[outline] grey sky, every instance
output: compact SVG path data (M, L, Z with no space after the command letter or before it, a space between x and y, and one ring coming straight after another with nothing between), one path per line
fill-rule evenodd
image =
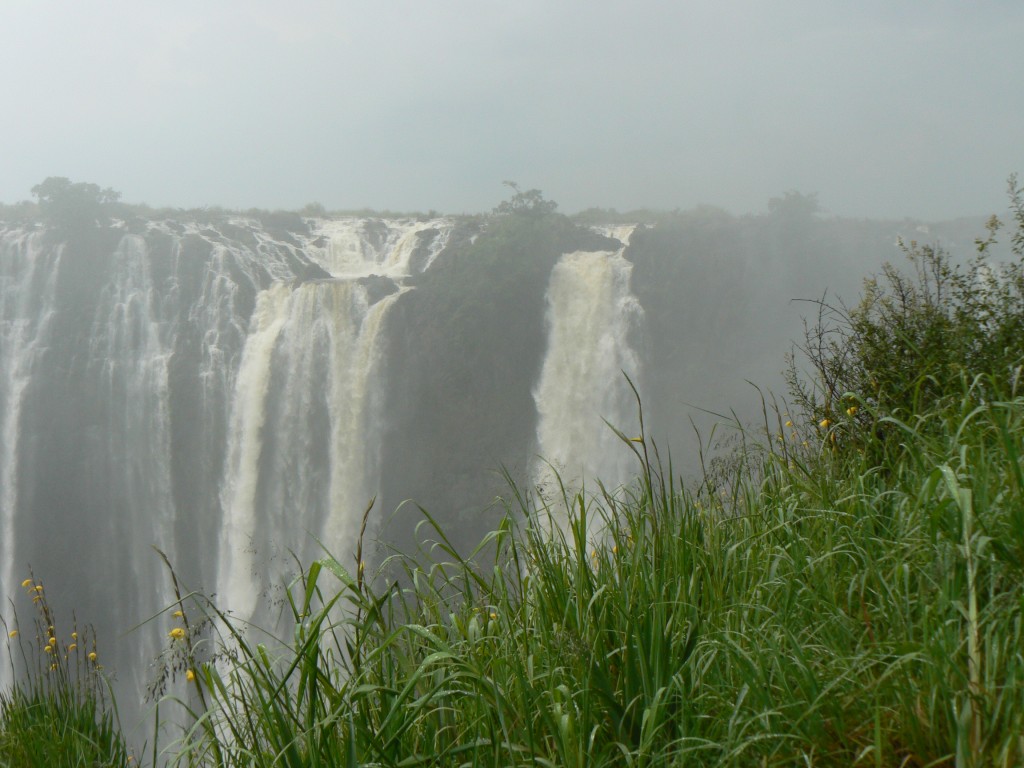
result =
M130 201L154 205L295 208L315 200L331 208L437 209L448 212L488 210L505 197L504 178L541 189L567 212L593 206L686 208L706 202L739 212L764 210L768 199L787 190L818 193L824 209L840 215L936 218L1001 210L1007 174L1024 170L1024 3L789 0L612 1L596 0L288 0L0 0L0 202L26 199L33 184L53 174L116 188Z

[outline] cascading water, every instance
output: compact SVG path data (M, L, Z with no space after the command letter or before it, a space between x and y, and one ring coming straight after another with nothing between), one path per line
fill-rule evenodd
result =
M296 286L277 283L259 295L239 371L228 443L228 471L220 494L224 513L218 561L218 593L225 606L244 619L262 619L258 603L280 583L282 568L270 566L271 560L293 556L305 563L323 547L342 560L351 555L360 529L362 513L378 492L380 442L381 332L387 312L404 290L399 284L414 269L423 231L448 234L445 222L389 222L343 219L320 224L321 238L309 253L332 277ZM434 237L419 269L425 268L446 238ZM365 282L373 275L384 284Z
M24 390L30 379L35 359L46 344L48 322L53 314L54 289L60 253L42 253L39 234L20 233L0 242L0 363L0 457L0 587L4 596L10 595L17 581L16 539L18 451L21 436L20 421ZM0 617L5 628L15 627L10 601L5 599L0 606ZM0 686L10 685L12 670L6 663L0 666Z
M269 562L293 553L301 563L318 554L318 541L340 558L348 555L359 531L360 517L369 500L377 495L376 476L380 429L377 424L380 356L379 335L386 311L399 294L394 293L371 305L365 287L356 282L330 280L291 288L280 283L261 293L240 368L229 438L228 474L222 492L224 519L220 539L218 591L225 606L241 617L255 618L259 595L273 590L282 570Z
M117 228L94 230L67 239L37 228L0 228L0 594L4 595L0 618L14 626L9 598L17 598L29 565L53 600L102 627L128 628L158 614L172 599L166 575L151 546L166 553L187 586L221 594L250 615L260 594L276 584L287 563L274 564L254 583L251 570L271 551L258 542L273 542L278 554L315 555L314 535L341 555L358 533L361 514L376 490L381 328L388 309L407 289L399 284L406 275L424 270L444 246L451 228L447 221L342 220L316 223L312 231L273 235L253 221L237 219L215 225L154 221L132 234ZM104 632L100 657L119 669L119 688L136 694L145 689L147 670L165 641L167 627L154 620L129 635ZM10 683L11 664L2 663L0 682Z
M630 289L632 264L623 257L634 227L617 227L601 232L622 242L619 251L580 251L564 254L553 268L546 296L547 349L534 396L538 415L537 442L540 459L534 467L534 481L549 495L556 493L552 467L568 488L576 490L599 479L610 489L629 480L635 470L628 454L604 421L628 433L636 427L636 405L622 372L636 380L640 361L632 343L643 311Z
M19 586L30 565L56 605L98 626L101 660L117 673L124 711L155 674L149 667L165 643L171 620L160 615L172 599L166 572L151 546L166 553L184 587L214 594L218 605L265 625L273 618L271 597L291 570L327 550L349 563L368 501L380 492L382 445L405 441L403 433L389 433L384 411L424 383L432 397L480 397L471 383L449 380L450 371L431 367L431 346L474 337L459 328L490 314L470 301L462 305L460 262L445 248L463 248L459 258L472 258L476 223L457 230L450 220L341 219L304 221L293 230L276 229L248 219L220 219L213 222L155 220L95 229L69 236L32 226L0 227L0 595L16 598L23 622L31 610ZM639 311L629 293L629 265L620 252L565 254L549 279L549 347L534 395L541 422L536 436L541 454L555 461L580 463L579 471L618 482L628 477L618 449L599 417L627 426L634 413L619 372L638 368L627 338ZM398 353L397 335L419 325L423 311L433 313L422 354ZM412 427L408 433L418 461L436 436ZM439 423L444 439L473 425ZM510 418L532 422L534 414L519 408ZM507 457L496 455L478 459L492 468ZM405 457L388 470L399 473L413 461ZM522 358L541 359L534 341ZM3 663L0 683L9 683L11 666ZM13 615L5 599L0 612L9 623ZM381 522L376 508L368 533Z

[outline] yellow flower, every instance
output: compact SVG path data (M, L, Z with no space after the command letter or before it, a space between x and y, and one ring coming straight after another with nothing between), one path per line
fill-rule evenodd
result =
M89 661L94 662L97 660L97 654L95 651L89 653L88 656Z
M169 631L169 635L172 639L179 640L185 638L185 630L179 627L176 627Z
M176 618L183 618L184 615L182 610L176 610L172 615Z
M12 630L8 632L8 637L13 639L13 638L17 637L18 633L18 630Z
M77 640L78 637L77 632L72 632L71 635L72 640Z
M492 611L489 615L491 620L496 620L497 618L497 613Z
M858 408L855 404L846 409L846 415L852 417L857 413Z
M43 591L43 587L40 583L40 585L36 585L34 588L37 593L41 593Z
M53 652L53 647L48 644L44 647L44 651L49 654Z
M827 429L831 424L831 422L827 417L819 422L819 427L822 429Z
M23 588L27 588L31 586L32 584L32 580L33 579L29 578L23 581L21 585Z
M71 643L68 647L67 651L71 652L77 648L77 644L75 643Z
M186 681L191 682L195 680L195 674L193 670L189 668L186 672Z
M788 420L785 422L785 426L788 427L793 427L794 425L792 421L793 420Z

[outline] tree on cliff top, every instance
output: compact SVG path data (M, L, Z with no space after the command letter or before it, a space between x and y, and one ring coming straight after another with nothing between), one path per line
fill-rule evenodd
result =
M49 177L31 189L31 194L37 198L42 213L47 223L59 229L88 229L106 225L109 219L109 207L120 200L120 193L110 188L103 189L95 184L83 182L74 183L65 177Z
M538 189L522 190L516 182L504 180L503 185L510 187L514 193L511 198L500 203L493 211L495 215L520 215L543 216L555 213L558 207L556 202L544 199L542 192Z

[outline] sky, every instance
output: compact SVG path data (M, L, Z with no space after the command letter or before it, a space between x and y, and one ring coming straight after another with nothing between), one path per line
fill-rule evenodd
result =
M824 212L839 216L938 219L1003 211L1008 174L1024 170L1024 4L1018 0L842 0L373 0L0 0L0 202L29 199L32 186L52 175L117 189L127 201L158 206L294 209L315 201L331 209L436 210L449 213L488 211L509 195L504 180L540 189L566 213L593 207L674 209L714 204L734 213L758 212L787 190L817 195Z

